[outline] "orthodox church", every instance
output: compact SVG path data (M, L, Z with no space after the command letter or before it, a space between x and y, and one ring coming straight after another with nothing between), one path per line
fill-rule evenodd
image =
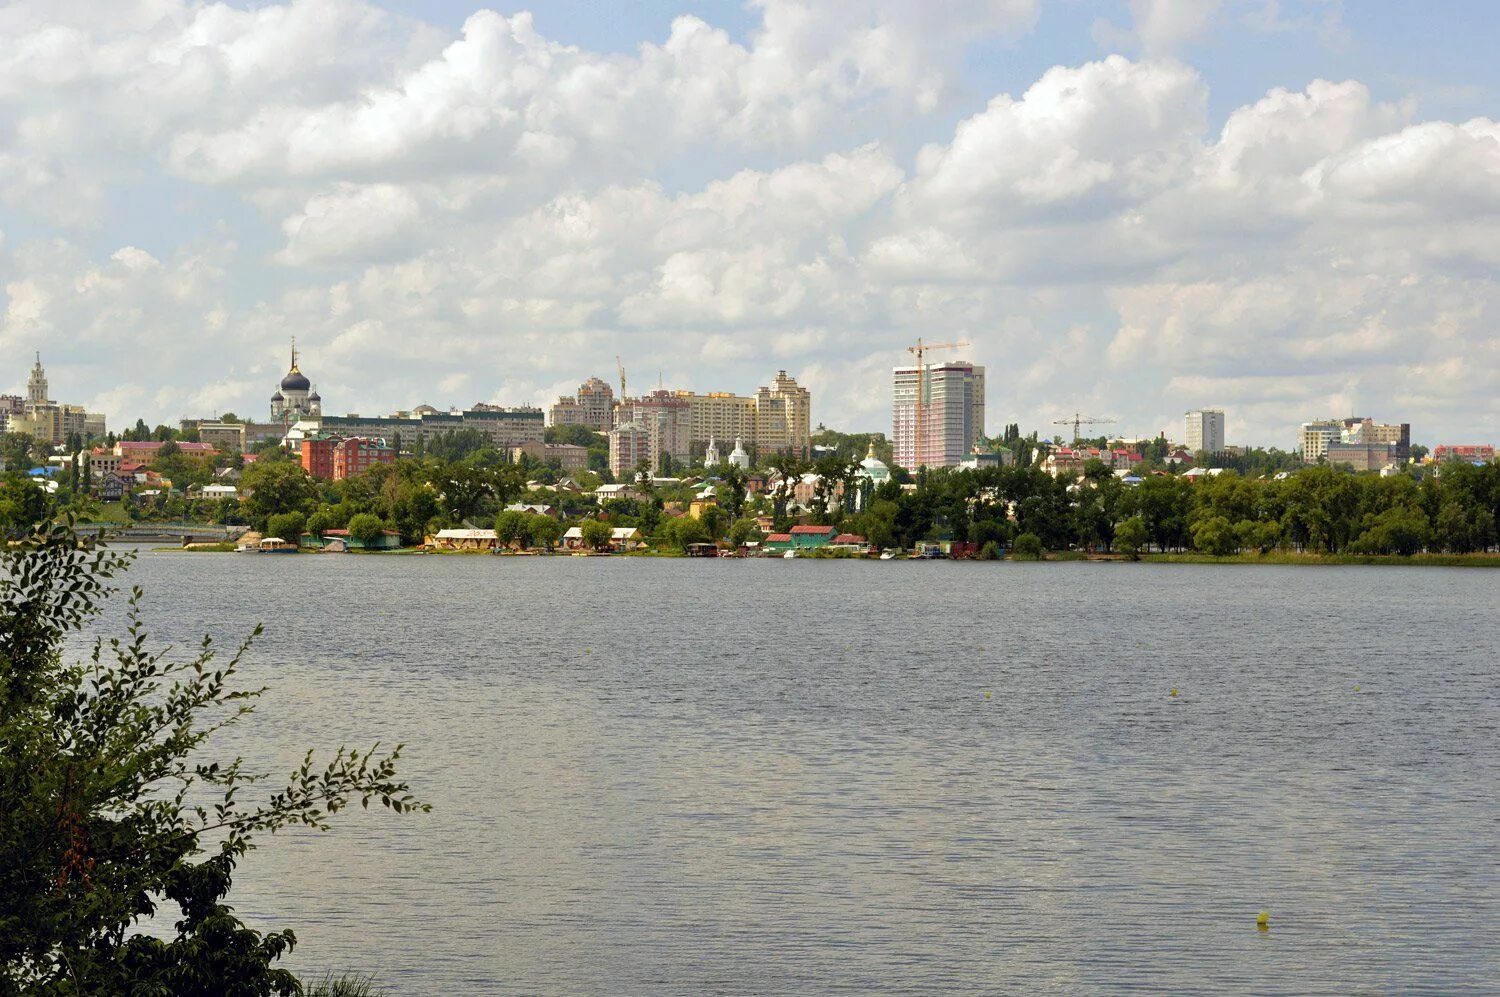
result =
M321 417L321 398L308 379L299 369L298 356L294 341L292 348L290 369L271 398L271 421L290 425L304 419Z

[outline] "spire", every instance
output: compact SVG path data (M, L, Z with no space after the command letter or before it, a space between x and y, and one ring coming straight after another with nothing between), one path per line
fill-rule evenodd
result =
M298 358L295 340L295 335L291 339L291 360L290 371L298 371Z

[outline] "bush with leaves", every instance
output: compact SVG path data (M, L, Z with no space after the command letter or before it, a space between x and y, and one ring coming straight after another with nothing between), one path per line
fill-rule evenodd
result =
M1035 533L1023 533L1015 538L1012 550L1012 560L1037 561L1043 559L1044 551L1042 541Z
M284 787L252 805L241 800L263 780L239 758L212 760L204 756L212 735L249 717L262 690L237 687L236 674L254 634L225 661L209 638L181 661L151 647L139 611L140 590L132 591L124 636L95 641L86 662L66 663L63 644L98 614L130 556L86 544L66 525L41 525L0 551L0 938L0 995L167 994L179 997L301 994L300 981L274 964L296 944L292 931L258 932L243 925L225 903L236 864L252 848L257 836L294 825L323 829L334 814L353 803L379 802L397 812L426 811L395 773L400 747L387 753L341 748L320 765L310 751ZM156 938L136 931L137 923L168 904L181 911L171 935Z

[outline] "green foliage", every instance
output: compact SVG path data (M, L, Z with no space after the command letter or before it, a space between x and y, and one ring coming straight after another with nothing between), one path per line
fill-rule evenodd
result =
M307 518L300 512L289 512L271 516L268 520L266 529L267 535L284 539L294 543L298 542L305 528Z
M243 801L265 776L248 771L242 758L208 758L216 734L248 719L262 690L237 687L236 674L254 634L225 661L208 637L184 660L152 647L139 611L141 592L132 592L123 636L95 642L85 663L64 662L65 643L98 615L129 556L82 544L67 526L41 525L0 552L0 868L0 995L169 994L190 997L297 994L301 983L275 963L296 944L291 931L258 932L243 925L225 903L235 867L261 834L295 825L324 829L332 815L355 802L378 801L397 812L427 809L395 775L400 751L339 749L322 765L309 753L282 789L252 804ZM160 937L138 933L137 922L167 905L181 912Z
M382 992L375 989L369 978L354 976L346 976L335 978L330 976L324 978L306 990L307 997L378 997Z
M246 513L253 524L265 529L271 516L294 512L308 513L317 496L317 484L299 465L288 460L269 460L262 458L243 471L240 488L245 497L243 501Z
M1044 550L1041 538L1033 533L1023 533L1016 537L1012 549L1011 559L1021 561L1037 561L1043 558Z
M1216 556L1227 556L1238 552L1239 545L1236 530L1225 516L1211 516L1200 521L1193 528L1193 541L1195 549Z
M1133 560L1138 560L1140 554L1149 544L1149 533L1144 520L1138 515L1126 519L1116 528L1113 547Z
M749 541L762 539L762 535L755 520L751 518L742 518L734 521L730 526L728 532L728 539L737 547L742 546Z
M385 528L384 522L376 515L369 513L359 513L350 518L347 526L351 540L366 546L374 544L381 536Z
M975 559L988 561L995 560L1001 559L1001 550L998 544L993 541L987 541L982 545Z
M550 551L558 544L565 530L561 522L551 516L536 514L531 514L532 519L530 530L533 544Z
M495 528L499 542L507 547L528 547L532 539L532 524L528 514L517 510L511 510L500 513L495 522Z
M580 526L581 536L584 544L591 549L598 550L606 549L610 545L612 537L612 529L610 525L598 520L590 519L583 522Z
M691 544L709 542L712 538L709 532L702 522L689 516L682 516L675 519L669 519L664 522L661 528L662 539L682 553L686 553Z

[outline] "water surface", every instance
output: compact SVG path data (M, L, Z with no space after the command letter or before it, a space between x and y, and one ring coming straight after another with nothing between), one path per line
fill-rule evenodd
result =
M229 640L267 623L244 671L275 689L230 746L264 767L290 768L304 746L405 740L411 782L435 809L427 816L352 813L329 835L295 832L266 839L240 868L233 903L255 926L297 930L296 969L360 969L405 994L1224 991L1278 993L1500 990L1500 722L1500 571L1416 568L308 556L280 558L145 552L131 571L155 636L181 643L206 630ZM1271 911L1271 930L1255 929L1257 911Z

